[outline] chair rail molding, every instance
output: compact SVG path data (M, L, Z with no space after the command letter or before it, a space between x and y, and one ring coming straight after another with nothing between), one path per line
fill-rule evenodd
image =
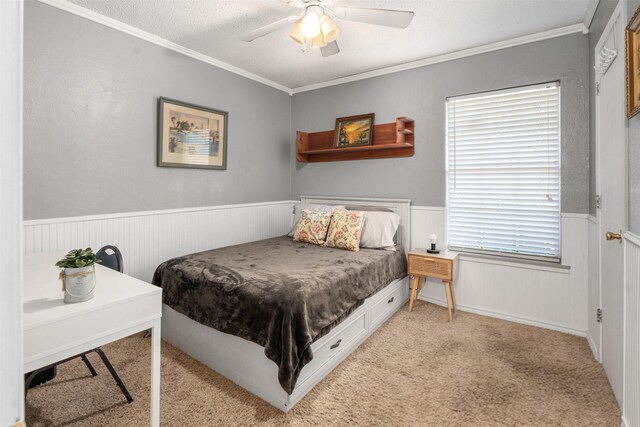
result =
M24 221L23 226L25 253L53 251L65 252L73 248L89 246L96 249L108 244L118 247L122 253L125 273L150 283L156 267L165 260L190 253L284 235L290 230L292 221L292 208L296 201L276 201L274 202L241 204L99 215Z

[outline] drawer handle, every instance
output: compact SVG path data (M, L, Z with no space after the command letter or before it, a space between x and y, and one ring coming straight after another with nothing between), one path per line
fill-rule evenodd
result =
M340 338L337 342L330 346L331 351L332 350L340 346L342 340Z
M395 297L391 297L387 302L388 303L392 303L393 302Z

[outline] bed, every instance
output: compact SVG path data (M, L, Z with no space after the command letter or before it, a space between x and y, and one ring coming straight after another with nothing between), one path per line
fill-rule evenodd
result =
M166 261L157 268L153 283L163 287L163 338L185 352L286 413L327 374L354 350L407 300L406 258L401 244L408 246L409 201L400 200L304 197L300 200L305 203L348 205L350 209L361 207L392 210L401 216L401 224L396 237L398 251L367 249L353 252L296 242L285 236L192 254Z

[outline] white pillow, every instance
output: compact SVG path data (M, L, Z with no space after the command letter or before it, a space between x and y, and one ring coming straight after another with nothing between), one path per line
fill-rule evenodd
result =
M346 207L342 206L326 205L316 204L298 203L294 205L294 215L293 226L291 230L288 234L289 237L293 237L297 225L300 220L302 210L307 210L323 212L333 212L334 210L339 208L343 209Z
M392 212L368 211L366 214L360 242L360 247L365 248L380 248L395 251L395 246L394 237L399 226L400 216Z

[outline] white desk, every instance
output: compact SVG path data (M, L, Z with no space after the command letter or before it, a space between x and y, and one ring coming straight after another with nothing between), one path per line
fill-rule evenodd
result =
M160 332L162 303L161 288L99 265L96 266L96 286L94 298L85 302L73 304L63 304L63 294L58 276L60 269L53 264L65 254L51 252L24 255L24 285L23 289L24 357L23 369L26 373L150 328L152 332L151 381L151 426L159 426L160 382ZM114 388L114 393L120 392Z

